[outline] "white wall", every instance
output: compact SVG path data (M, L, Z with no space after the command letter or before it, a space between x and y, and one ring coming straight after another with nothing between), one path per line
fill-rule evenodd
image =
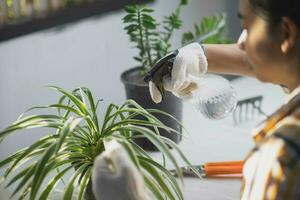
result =
M92 90L96 98L103 98L104 101L100 107L100 113L102 113L108 103L114 103L121 104L125 98L123 86L119 78L121 72L136 65L132 58L136 50L132 49L123 28L121 19L124 15L123 11L114 13L96 18L87 19L67 26L61 31L53 29L36 33L8 41L0 43L0 131L16 119L18 115L26 109L33 105L42 105L55 102L57 97L56 93L44 87L47 85L56 85L68 89L72 89L79 86L87 86ZM183 29L188 30L192 28L193 23L200 20L202 15L211 15L222 11L228 11L229 19L234 19L236 14L237 1L227 0L190 0L189 6L183 10L183 18L185 23ZM0 159L6 155L25 145L29 144L36 138L40 137L41 133L29 131L23 134L18 134L8 138L0 146ZM156 15L158 16L167 15L175 8L178 1L170 0L158 0L152 6L157 10ZM236 21L230 21L231 36L236 37L237 28ZM174 48L178 48L180 43L180 32L173 37Z

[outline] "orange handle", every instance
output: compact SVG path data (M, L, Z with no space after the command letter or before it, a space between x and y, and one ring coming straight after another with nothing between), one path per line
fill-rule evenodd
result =
M205 163L204 167L205 166L243 166L244 162L245 161L228 161L224 162L213 162Z
M206 177L207 176L219 175L236 174L240 174L242 173L243 165L232 165L214 166L204 165L204 169Z

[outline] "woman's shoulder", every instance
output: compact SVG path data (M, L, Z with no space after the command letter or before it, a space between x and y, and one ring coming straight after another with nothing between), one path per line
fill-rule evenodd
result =
M299 164L300 162L300 120L294 120L292 124L291 121L288 124L287 122L277 127L267 140L273 140L281 141L283 144L280 152L278 156L280 160L287 161L287 162L294 161L294 162Z

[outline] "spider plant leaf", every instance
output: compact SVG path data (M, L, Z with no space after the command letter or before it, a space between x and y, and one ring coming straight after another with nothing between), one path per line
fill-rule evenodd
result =
M89 89L85 87L81 87L81 89L85 94L88 98L91 110L92 111L94 124L96 125L97 129L97 131L99 131L99 127L98 123L97 112L96 114L97 109L96 104L95 106L94 99L92 93Z
M176 179L175 178L165 167L151 159L142 156L138 156L138 158L140 161L141 162L147 162L153 166L154 166L162 172L165 177L166 175L167 180L168 180L179 198L180 199L184 199L181 188L180 187Z
M69 118L65 125L62 129L60 133L60 136L58 141L56 145L56 152L58 152L58 151L61 147L65 140L65 139L69 133L72 133L73 131L80 122L81 122L82 118L75 118L74 120L72 116L71 118Z
M88 115L89 114L88 109L84 103L77 97L71 93L66 91L59 87L54 86L50 86L48 87L56 90L67 96L74 104L75 105L76 105L79 110L80 108L80 111L86 115Z
M69 106L62 104L54 104L47 106L50 108L54 108L62 110L69 111L79 116L84 116L84 115L81 111L70 106Z
M70 166L66 168L57 174L47 185L45 189L42 193L39 199L42 200L47 200L50 193L55 187L60 179L71 169L72 169L72 166Z
M156 182L155 181L149 177L149 176L144 173L143 176L144 176L144 180L146 185L150 190L155 197L157 197L154 199L161 200L165 200L164 196L160 193L162 193L158 185L154 183Z
M56 144L52 144L44 154L43 156L38 162L34 171L34 175L32 183L32 190L30 194L30 198L34 200L37 194L38 190L40 187L42 180L46 177L43 177L43 174L45 174L45 166L50 159L56 151Z
M180 121L170 114L166 112L160 110L154 109L147 109L145 110L151 114L154 114L155 113L163 115L175 121L180 127L182 129L187 133L188 133L188 132Z
M22 119L22 118L25 114L31 111L41 109L45 109L54 108L60 110L64 110L69 111L79 116L84 116L84 115L80 110L76 109L73 109L75 108L62 104L51 104L53 105L40 106L36 106L28 109L24 112L17 118L19 119L17 120Z
M114 105L115 104L110 104L107 109L104 117L104 121L102 126L101 133L102 133L108 123L110 119L110 118L114 118L111 116L111 113L114 109L118 110L118 106Z
M123 120L119 122L115 123L111 126L107 127L104 131L105 134L102 135L106 136L104 135L110 135L112 131L113 133L115 129L118 129L118 127L124 126L132 124L133 125L146 126L151 127L155 127L166 128L167 131L168 129L169 128L165 126L161 126L161 125L154 122L144 121L146 120L139 120L132 119L128 120Z
M24 129L28 128L43 127L51 126L52 127L58 127L59 125L60 124L55 121L61 119L59 116L53 115L32 115L19 120L18 120L10 126L2 131L1 133L0 131L0 138L2 138L11 133L15 131Z
M141 110L137 108L121 108L112 115L107 118L107 120L109 120L115 117L120 115L121 113L125 115L126 114L131 114L126 118L130 119L129 118L131 119L137 116L140 116L145 117L146 120L150 121L154 121L162 125L164 124L154 116L145 110Z
M30 192L31 188L31 185L29 184L25 187L24 188L24 189L19 196L19 200L23 200L27 197Z
M27 171L27 172L18 185L15 189L11 196L12 197L16 195L30 180L34 176L33 172L34 173L36 167L36 163L35 163L31 165L32 167L31 169Z
M147 128L143 127L136 126L132 125L128 125L128 126L119 128L120 130L124 129L125 130L130 130L138 132L147 137L147 139L151 141L151 143L155 145L160 151L161 152L166 155L166 156L172 163L175 167L181 180L183 176L179 166L175 158L170 151L166 145L166 144L161 141L160 137L155 134L154 132Z
M8 168L7 169L4 174L3 176L5 180L12 172L13 172L19 168L20 168L25 164L28 162L29 162L36 158L36 156L41 154L45 151L42 149L38 149L34 151L24 158L23 158L16 164L12 163L14 164Z
M78 133L79 134L83 137L86 138L87 141L91 141L93 140L92 133L90 132L91 130L89 129L88 131L86 130L81 126L77 126L74 131L74 133Z
M31 199L35 199L39 189L40 189L42 184L48 173L54 170L55 169L60 169L58 168L67 164L69 165L70 164L70 160L66 159L66 157L67 156L63 155L58 156L52 159L48 159L50 160L43 166L42 170L41 170L36 173L37 170L34 171L35 174L31 183L32 183L31 191L30 196ZM44 156L36 165L36 169L40 170L39 169L42 162L39 162L44 160L43 159L47 156ZM53 151L55 152L55 145ZM37 174L40 176L38 177L36 177ZM44 155L47 155L47 151L46 154ZM51 149L50 147L49 149Z
M91 175L91 172L92 168L90 167L84 175L81 182L80 181L79 185L80 183L79 188L78 200L82 200L83 198L84 193L86 190L86 188L90 179Z
M127 141L134 147L135 151L139 152L140 154L141 155L142 155L147 158L150 159L151 159L151 157L146 151L133 141L131 140Z
M1 168L15 160L17 157L25 151L25 149L21 149L23 150L20 150L14 154L5 159L0 161L0 168Z
M23 177L28 173L28 171L32 169L33 165L31 165L22 170L13 177L5 187L6 188L7 188L14 183L19 180Z
M162 140L178 152L180 156L183 160L191 169L199 178L202 178L201 174L198 171L190 162L187 158L175 143L171 140L165 137L161 137Z
M140 163L144 170L145 170L151 175L161 188L164 193L165 194L172 200L176 200L176 198L169 187L166 183L165 181L166 181L157 171L152 165L147 162L144 162L142 159Z
M32 158L31 157L31 156L39 154L43 152L43 150L41 151L40 148L42 148L42 149L47 147L51 144L48 141L51 139L55 138L51 135L52 136L47 136L42 139L39 140L30 146L15 159L14 162L10 168L6 171L5 176L8 176L9 173L13 171L16 166L24 159L24 160ZM34 151L39 153L34 153L33 155L29 156L27 156L33 152ZM38 151L39 149L40 151Z
M66 188L64 193L63 200L72 200L74 189L74 183L85 169L87 166L88 168L88 164L85 164L83 165L79 168L77 169L75 173L71 178Z

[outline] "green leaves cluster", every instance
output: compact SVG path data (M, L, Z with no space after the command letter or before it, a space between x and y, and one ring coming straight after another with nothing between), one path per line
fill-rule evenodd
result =
M199 25L195 23L194 26L194 32L190 31L189 32L185 32L182 37L182 45L185 45L192 42L197 42L209 44L213 44L228 43L233 42L226 37L227 29L227 24L226 22L227 18L226 14L221 14L208 17L204 17Z
M156 62L170 51L172 46L170 40L176 30L180 29L183 23L180 17L182 7L188 4L188 0L181 0L174 12L167 16L165 16L163 21L160 23L150 15L155 11L144 5L142 6L136 5L125 7L126 15L123 19L123 23L126 25L124 29L126 30L131 42L135 44L134 48L138 49L138 56L133 57L142 67L141 75L150 69ZM203 18L200 25L196 24L194 26L195 30L184 33L182 37L182 45L193 42L212 43L227 43L231 42L225 35L227 31L226 16L225 14L217 15Z
M150 155L138 146L133 139L136 137L144 137L150 140L161 152L165 159L169 160L172 165L176 168L179 174L181 173L177 161L167 146L171 146L177 152L187 165L191 165L185 156L173 142L166 138L159 135L159 128L167 131L171 134L179 134L179 133L161 123L152 113L160 113L172 117L164 112L152 109L146 110L132 100L127 100L123 105L119 106L112 104L106 109L105 115L101 117L102 124L98 121L97 110L101 101L95 102L92 93L88 88L82 87L69 92L57 87L51 87L62 95L58 102L51 105L34 107L25 112L20 118L7 128L0 133L0 141L19 130L48 127L53 133L40 139L24 149L22 149L0 162L0 168L6 168L5 172L1 176L1 183L7 183L6 186L17 185L12 196L18 195L20 199L28 198L46 200L57 186L59 182L65 183L63 198L65 200L78 199L83 199L86 189L91 177L92 168L95 158L105 150L104 142L108 140L114 139L123 145L134 163L143 175L145 183L148 189L157 199L162 200L168 199L172 200L183 199L181 187L175 179L165 167L164 163L160 163L152 159ZM37 110L42 110L57 109L57 114L27 114ZM71 173L72 177L68 181L64 181L67 173ZM143 116L144 120L136 119L137 115ZM50 179L49 183L45 181Z
M131 42L135 43L135 47L139 50L138 56L133 58L140 63L143 68L142 73L149 70L154 64L157 61L168 52L170 51L171 45L170 40L175 30L179 29L183 23L180 18L181 8L188 4L187 0L181 0L175 11L169 16L165 16L163 21L160 23L150 15L155 11L144 5L142 6L136 5L124 7L127 14L123 19L123 23L126 24L125 30L126 30Z

